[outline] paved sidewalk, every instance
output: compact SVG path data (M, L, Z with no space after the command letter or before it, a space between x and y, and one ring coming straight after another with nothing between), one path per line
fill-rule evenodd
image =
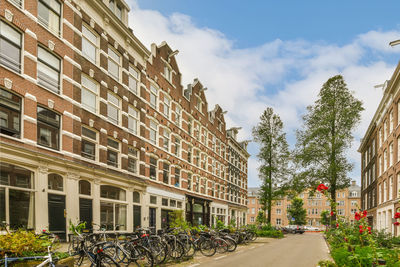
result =
M288 235L282 239L258 238L255 242L245 246L239 246L237 250L233 253L217 254L212 257L205 257L198 253L196 257L192 260L169 266L190 267L204 266L209 267L232 267L236 266L257 267L265 266L284 267L315 267L320 260L330 259L328 248L321 233L306 233L301 235Z

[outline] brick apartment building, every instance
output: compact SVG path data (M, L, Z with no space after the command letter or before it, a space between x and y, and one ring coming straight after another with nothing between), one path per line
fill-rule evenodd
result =
M386 81L383 86L383 96L366 132L358 150L361 154L362 200L363 207L368 210L371 215L369 222L375 229L382 230L397 236L400 234L400 227L393 225L393 220L394 214L400 210L400 206L399 202L400 198L400 127L400 104L399 81L400 65L398 65L393 74L390 80Z
M337 192L337 211L338 215L347 218L350 222L354 220L354 214L361 208L361 188L353 180L351 186ZM303 206L307 212L307 226L313 226L322 229L323 225L321 223L321 212L325 210L330 211L330 204L327 198L322 194L316 191L312 197L307 191L298 196L303 200L304 205ZM285 226L290 225L287 210L290 206L290 200L286 197L283 199L274 201L271 213L271 224L274 226ZM262 210L258 195L259 188L248 188L248 224L254 224L259 210Z
M68 222L86 221L90 227L92 223L107 225L107 230L132 231L137 226L161 228L168 225L170 210L183 210L188 221L194 224L213 224L216 217L227 222L233 218L239 226L246 222L247 205L247 141L239 142L236 138L238 128L227 129L224 118L225 111L219 106L209 109L205 94L206 88L196 79L184 88L181 84L181 76L175 56L179 52L173 50L164 42L147 49L128 26L129 6L122 0L7 0L0 3L0 220L9 223L11 228L24 227L39 231L46 228L62 237L68 236Z

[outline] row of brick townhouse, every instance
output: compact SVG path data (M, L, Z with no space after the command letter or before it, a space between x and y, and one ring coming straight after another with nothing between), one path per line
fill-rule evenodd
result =
M137 226L161 228L168 226L170 210L184 210L187 221L193 224L213 224L218 217L226 223L233 219L239 225L245 224L247 209L247 141L237 141L238 128L227 129L224 118L225 113L218 104L210 110L205 95L206 89L197 78L185 87L181 83L181 76L176 59L177 50L172 50L165 41L159 45L152 44L149 51L139 40L128 25L129 6L122 0L7 0L0 3L0 220L10 224L11 228L24 227L39 230L47 228L63 237L68 236L68 222L86 221L90 228L93 223L106 226L109 231L132 231Z
M352 222L354 219L355 212L358 212L361 207L361 189L354 180L352 183L348 188L340 190L337 193L336 199L337 203L337 215L345 217L348 221ZM317 191L312 195L307 191L306 191L297 196L303 200L303 208L305 208L307 212L307 221L306 225L316 227L322 229L323 226L321 222L321 213L325 210L330 211L330 203L326 196ZM284 197L283 199L274 201L271 213L271 224L274 226L278 226L282 227L290 225L287 209L290 209L291 202L288 197ZM262 206L259 201L259 188L248 188L248 224L255 224L257 215L260 210L262 210Z
M400 198L400 126L400 102L399 81L400 65L398 65L393 74L390 80L386 81L383 86L383 95L378 107L362 140L358 151L361 153L362 200L363 208L369 211L369 222L375 229L382 230L397 236L400 234L400 228L393 225L393 221L394 214L400 210L400 206L399 202Z

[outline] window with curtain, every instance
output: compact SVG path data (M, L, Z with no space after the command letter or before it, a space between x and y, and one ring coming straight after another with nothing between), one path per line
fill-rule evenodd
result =
M37 75L38 83L42 86L58 94L60 90L60 75L61 63L60 59L45 49L39 46L38 48L37 65Z
M81 90L81 102L83 107L88 110L94 113L97 113L97 102L98 90L99 86L97 82L85 75L82 75L81 78L82 89Z
M97 59L98 36L87 26L86 25L82 25L82 54L93 63L97 64L96 63Z
M0 20L0 65L1 65L14 71L20 73L21 69L21 58L22 38L22 34L12 27L4 22Z
M108 92L107 111L107 116L110 121L116 124L119 124L120 120L119 121L120 109L120 105L121 101L120 100L117 96L110 92Z
M38 19L39 23L57 35L60 35L60 29L61 7L61 3L56 0L38 0Z
M109 47L108 50L108 73L117 80L119 80L120 76L120 69L121 61L121 57L113 48Z
M137 133L137 127L139 118L139 114L138 111L130 105L128 107L128 128L132 133L136 135Z

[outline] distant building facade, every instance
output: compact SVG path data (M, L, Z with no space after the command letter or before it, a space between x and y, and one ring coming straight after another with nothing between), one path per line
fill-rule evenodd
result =
M338 191L336 200L337 202L337 213L339 216L343 216L350 221L354 220L354 214L361 208L361 189L354 180L350 187ZM298 197L302 199L304 204L303 206L307 212L307 221L306 225L322 228L321 219L321 212L325 210L330 211L330 203L326 196L319 192L315 192L312 197L308 192L303 192ZM286 226L290 224L287 209L290 208L291 202L287 197L280 200L275 200L272 207L271 216L271 224L274 226ZM254 224L258 213L262 208L259 202L258 192L260 188L248 188L248 224Z

